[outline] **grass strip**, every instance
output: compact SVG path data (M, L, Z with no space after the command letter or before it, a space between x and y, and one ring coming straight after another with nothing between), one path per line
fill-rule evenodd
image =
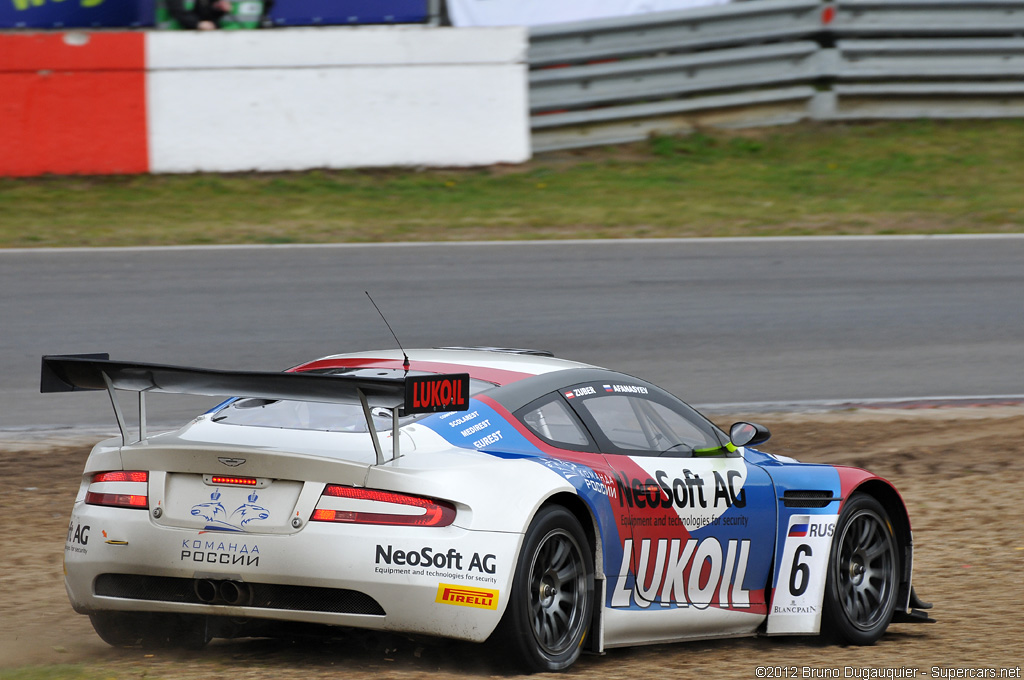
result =
M293 173L269 173L17 178L0 179L0 247L100 246L362 242L458 240L1020 232L1024 230L1024 120L998 121L920 121L850 125L804 125L755 131L698 133L683 137L656 137L638 144L545 154L523 165L462 169L317 170Z

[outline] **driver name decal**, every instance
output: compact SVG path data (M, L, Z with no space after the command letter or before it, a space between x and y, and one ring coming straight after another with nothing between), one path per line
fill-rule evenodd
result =
M608 393L620 393L643 394L649 394L648 388L642 386L632 385L610 384L604 384L603 387L604 391Z

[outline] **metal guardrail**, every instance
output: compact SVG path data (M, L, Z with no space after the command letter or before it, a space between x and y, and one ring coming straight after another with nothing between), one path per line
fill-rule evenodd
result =
M647 14L615 19L605 19L531 27L528 57L531 67L571 64L596 60L617 59L644 54L682 51L806 38L821 31L820 13L823 7L820 0L760 0L695 9Z
M829 28L833 35L844 37L944 36L949 37L969 35L979 36L1024 33L1024 4L1018 0L838 0L835 4L835 16Z
M679 99L536 116L531 119L534 151L541 151L633 142L644 139L653 134L691 133L697 125L728 127L744 127L791 124L805 119L818 94L813 86L799 86L710 95L698 95Z
M840 120L954 118L988 119L993 118L1024 117L1024 82L1000 82L988 83L944 81L930 83L835 84L830 90L817 92L810 104L813 118L836 121Z
M837 42L835 50L823 50L823 75L833 76L842 80L891 80L902 79L925 80L939 78L969 79L1012 78L1024 78L1024 38L990 39L961 39L873 40L842 40Z
M820 69L816 59L820 49L816 42L804 41L725 49L645 59L639 58L600 64L535 71L530 74L530 106L532 111L539 111L664 98L692 92L710 92L745 87L751 88L814 79Z
M1024 0L838 0L832 4L811 0L753 0L724 6L534 28L530 34L530 102L534 151L641 140L652 133L672 133L700 126L750 126L788 123L806 119L833 120L920 117L1024 117Z
M829 77L830 87L817 95L811 109L812 117L823 120L926 118L992 118L1024 116L1024 38L973 38L960 38L839 40L834 49L822 50L821 63L824 75Z

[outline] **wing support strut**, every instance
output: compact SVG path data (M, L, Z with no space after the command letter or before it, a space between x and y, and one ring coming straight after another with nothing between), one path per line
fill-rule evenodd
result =
M107 390L119 429L121 433L122 441L123 446L127 445L127 427L113 383L105 371L101 373Z
M122 446L128 445L127 425L112 381L106 372L101 372L115 415L116 420L121 434L122 442ZM147 437L147 416L145 391L138 391L138 400L139 436L138 442L144 441Z
M367 426L373 445L375 453L377 465L382 465L384 461L381 445L373 421L372 413L369 406L365 393L361 389L357 387L356 392L363 411Z
M384 463L383 450L373 420L372 413L365 395L361 390L357 390L359 399L370 435L372 440L376 457L376 464L380 465ZM395 460L400 457L399 428L399 408L391 409L392 417L392 445L391 460Z

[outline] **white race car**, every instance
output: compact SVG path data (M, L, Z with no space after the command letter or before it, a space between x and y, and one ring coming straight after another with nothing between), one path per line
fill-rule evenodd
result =
M911 587L912 541L909 519L897 491L887 482L861 469L799 463L749 448L769 438L764 427L738 422L727 435L683 402L645 380L533 351L486 348L367 352L326 357L282 373L226 371L111 361L104 355L43 356L41 391L108 390L122 435L97 444L89 456L70 521L65 549L66 588L75 611L89 615L98 634L111 645L203 645L213 637L284 634L286 621L426 634L475 641L498 635L520 665L533 672L566 669L583 650L701 638L828 633L854 644L872 644L892 621L930 621ZM148 391L232 397L174 432L148 435L144 399ZM139 432L129 431L118 396L122 390L138 392Z

